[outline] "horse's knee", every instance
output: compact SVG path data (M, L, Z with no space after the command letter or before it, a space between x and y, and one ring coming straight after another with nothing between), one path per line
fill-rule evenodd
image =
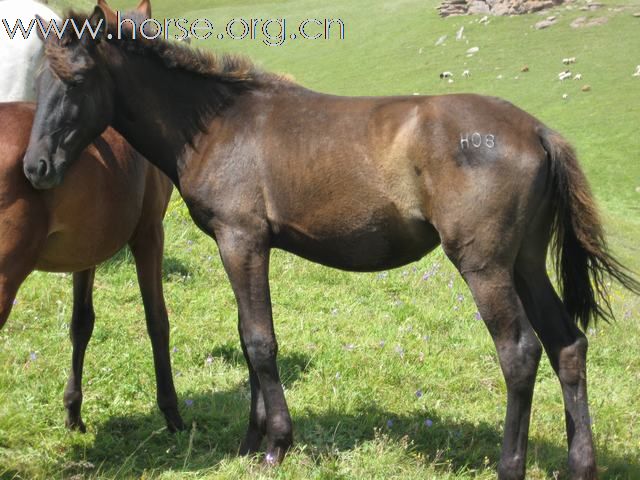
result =
M247 355L253 367L257 371L259 371L261 366L266 364L276 358L278 350L277 342L274 336L265 334L249 334L244 337L246 347Z
M93 332L95 321L95 313L91 305L84 305L74 310L70 330L72 341L88 341Z
M499 347L499 351L501 360L501 364L505 379L509 387L516 390L529 390L535 382L538 367L542 352L542 346L533 332L521 335L519 341L512 341Z
M588 347L588 339L581 333L574 343L560 349L558 356L558 374L560 381L569 385L575 385L585 379L586 365L586 358Z

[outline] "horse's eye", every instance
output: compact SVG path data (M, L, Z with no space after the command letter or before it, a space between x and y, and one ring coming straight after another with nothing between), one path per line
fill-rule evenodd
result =
M78 105L74 104L73 104L68 107L68 111L71 118L77 118L80 114L80 108Z

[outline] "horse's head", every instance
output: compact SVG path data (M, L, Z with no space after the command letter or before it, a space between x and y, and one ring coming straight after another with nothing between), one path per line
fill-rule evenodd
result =
M23 161L25 174L34 187L40 189L53 188L62 182L66 170L89 144L106 129L114 115L114 83L99 58L107 52L99 46L105 40L108 23L114 25L116 15L103 0L99 0L95 10L87 20L96 34L95 38L87 33L79 37L73 29L67 29L61 39L52 34L45 42L45 58L43 67L36 81L37 105L29 146ZM149 0L142 0L134 14L150 18Z

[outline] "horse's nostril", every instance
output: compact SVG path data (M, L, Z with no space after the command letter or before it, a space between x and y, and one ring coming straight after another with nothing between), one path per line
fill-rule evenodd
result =
M38 177L43 177L47 174L48 166L46 160L42 159L41 159L38 164L38 168L37 173Z

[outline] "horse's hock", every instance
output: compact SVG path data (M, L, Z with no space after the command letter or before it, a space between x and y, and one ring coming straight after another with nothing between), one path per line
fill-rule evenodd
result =
M565 0L444 0L438 8L440 15L444 17L454 15L480 14L495 15L517 15L531 13L547 9L565 2Z

